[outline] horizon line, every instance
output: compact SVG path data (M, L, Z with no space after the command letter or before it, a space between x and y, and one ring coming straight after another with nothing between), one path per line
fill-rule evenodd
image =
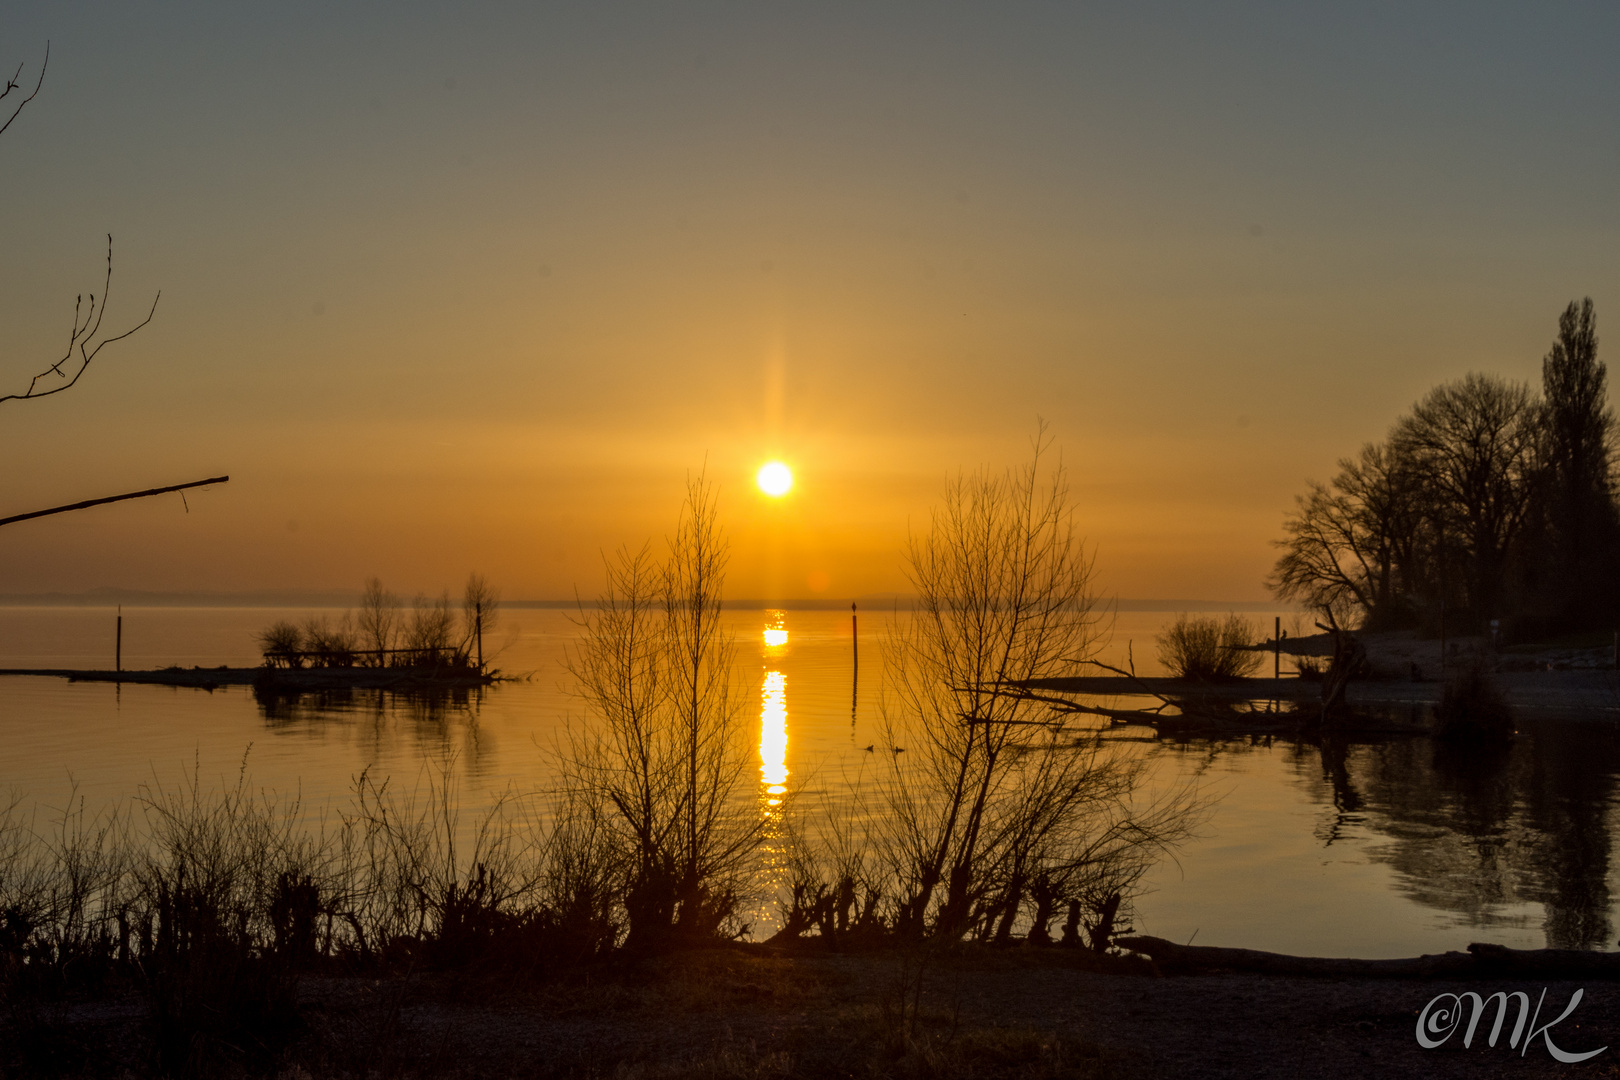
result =
M0 594L0 607L96 607L118 605L141 607L274 607L353 608L358 596L351 590L272 589L225 591L183 591L143 590L103 587L74 593L60 591ZM744 598L722 600L723 610L843 610L855 605L858 610L910 609L916 600L914 594L878 593L846 597ZM1287 611L1295 606L1271 600L1231 600L1179 598L1098 598L1095 604L1096 609L1132 612ZM530 598L502 600L501 607L518 610L594 608L595 598Z

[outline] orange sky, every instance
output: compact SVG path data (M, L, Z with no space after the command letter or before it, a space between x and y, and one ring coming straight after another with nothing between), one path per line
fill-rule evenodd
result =
M1215 18L1193 4L1089 14L1045 6L783 9L482 6L226 13L184 4L142 14L86 3L9 20L4 52L31 72L51 39L46 88L0 141L8 194L0 214L0 374L11 391L61 346L75 292L97 290L104 232L116 234L113 324L132 324L161 287L157 319L54 400L0 405L0 514L226 472L232 483L207 493L116 506L0 529L0 594L115 587L168 590L347 589L374 572L401 592L453 586L476 567L517 598L594 593L601 550L668 532L690 470L717 480L735 551L730 595L782 599L902 591L898 552L956 467L1015 462L1044 417L1065 457L1105 590L1122 596L1260 600L1280 518L1306 477L1322 477L1434 383L1476 368L1533 381L1564 303L1591 294L1605 320L1620 265L1612 182L1620 146L1607 8L1542 19L1493 8L1468 21L1395 9L1356 17L1254 4ZM795 467L795 493L771 504L751 487L758 463L774 455Z

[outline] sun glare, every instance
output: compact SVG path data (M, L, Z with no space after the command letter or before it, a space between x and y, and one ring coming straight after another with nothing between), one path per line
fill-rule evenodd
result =
M787 645L788 639L788 632L785 626L785 614L780 611L773 611L768 614L768 619L763 632L763 644L767 650L779 649Z
M768 805L777 805L786 790L785 784L788 774L785 764L787 744L787 712L784 673L769 670L765 675L762 693L760 756L762 779L766 787Z
M773 461L765 464L760 468L756 476L756 481L761 491L773 497L779 497L786 494L793 487L793 476L791 470L781 462Z

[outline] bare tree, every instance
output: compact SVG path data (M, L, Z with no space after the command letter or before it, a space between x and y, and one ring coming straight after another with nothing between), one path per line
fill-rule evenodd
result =
M1525 385L1471 372L1461 380L1436 387L1396 424L1391 441L1422 479L1429 511L1449 542L1456 544L1463 561L1468 601L1476 620L1488 619L1499 613L1509 555L1533 507L1540 474L1540 406Z
M952 480L926 535L911 539L907 571L918 596L915 612L897 626L886 657L893 697L884 710L892 767L885 794L891 876L898 903L894 928L903 935L956 939L969 932L1004 937L1032 899L1035 884L1078 878L1084 866L1125 849L1102 839L1110 834L1141 850L1168 847L1178 838L1184 799L1130 814L1127 800L1141 778L1140 768L1089 733L1064 728L1063 717L1022 689L1028 682L1072 673L1093 656L1105 632L1092 591L1093 561L1076 532L1064 469L1041 467L1050 447L1042 427L1029 465L1002 475L986 470Z
M447 590L436 599L420 594L414 599L408 618L403 622L402 635L405 647L420 654L437 657L443 654L458 651L456 647L455 619ZM413 662L421 662L422 657L418 655Z
M483 635L495 629L499 623L500 607L500 590L491 584L484 575L475 572L469 574L463 593L461 609L461 617L463 638L461 651L475 656L479 667L483 667Z
M631 949L659 948L674 938L701 939L731 932L742 872L758 841L759 823L742 815L735 797L746 771L740 700L734 689L732 642L721 626L721 593L728 551L719 529L712 489L700 478L692 483L666 562L658 564L647 549L623 550L607 562L607 587L595 609L581 609L582 639L568 664L590 713L588 722L572 730L564 762L572 787L600 793L612 810L604 827L612 833L626 877L621 886Z
M1300 602L1313 609L1332 612L1343 621L1358 611L1366 623L1397 625L1411 616L1406 606L1423 576L1423 558L1432 534L1418 472L1395 446L1369 443L1354 458L1341 459L1338 472L1329 484L1310 481L1307 495L1297 496L1295 509L1284 519L1284 539L1275 542L1282 552L1267 583L1280 600Z
M385 589L379 578L371 577L365 581L356 622L362 649L374 653L377 666L386 666L388 652L395 648L400 630L400 603L396 596Z

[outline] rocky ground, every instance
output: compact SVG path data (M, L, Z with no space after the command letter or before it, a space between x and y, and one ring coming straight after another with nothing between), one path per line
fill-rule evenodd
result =
M909 954L784 955L750 948L689 954L542 984L490 976L310 979L303 985L303 1032L263 1073L286 1080L332 1077L568 1077L681 1078L854 1077L942 1078L1341 1077L1620 1076L1620 983L1454 984L1445 981L1287 978L1222 973L1161 977L1142 964L1105 972L1078 953L1060 949L973 950L925 960ZM149 1076L140 1003L134 1001L52 1006L30 1019L13 1010L1 1039L3 1075ZM1540 1023L1554 1019L1578 989L1584 993L1576 1012L1552 1030L1554 1044L1568 1053L1615 1046L1582 1064L1559 1063L1539 1037L1528 1049L1486 1045L1486 1029L1464 1050L1459 1029L1440 1049L1421 1048L1414 1033L1419 1011L1439 993L1524 989L1534 1006L1546 988ZM201 1074L229 1075L242 1069L220 1059Z

